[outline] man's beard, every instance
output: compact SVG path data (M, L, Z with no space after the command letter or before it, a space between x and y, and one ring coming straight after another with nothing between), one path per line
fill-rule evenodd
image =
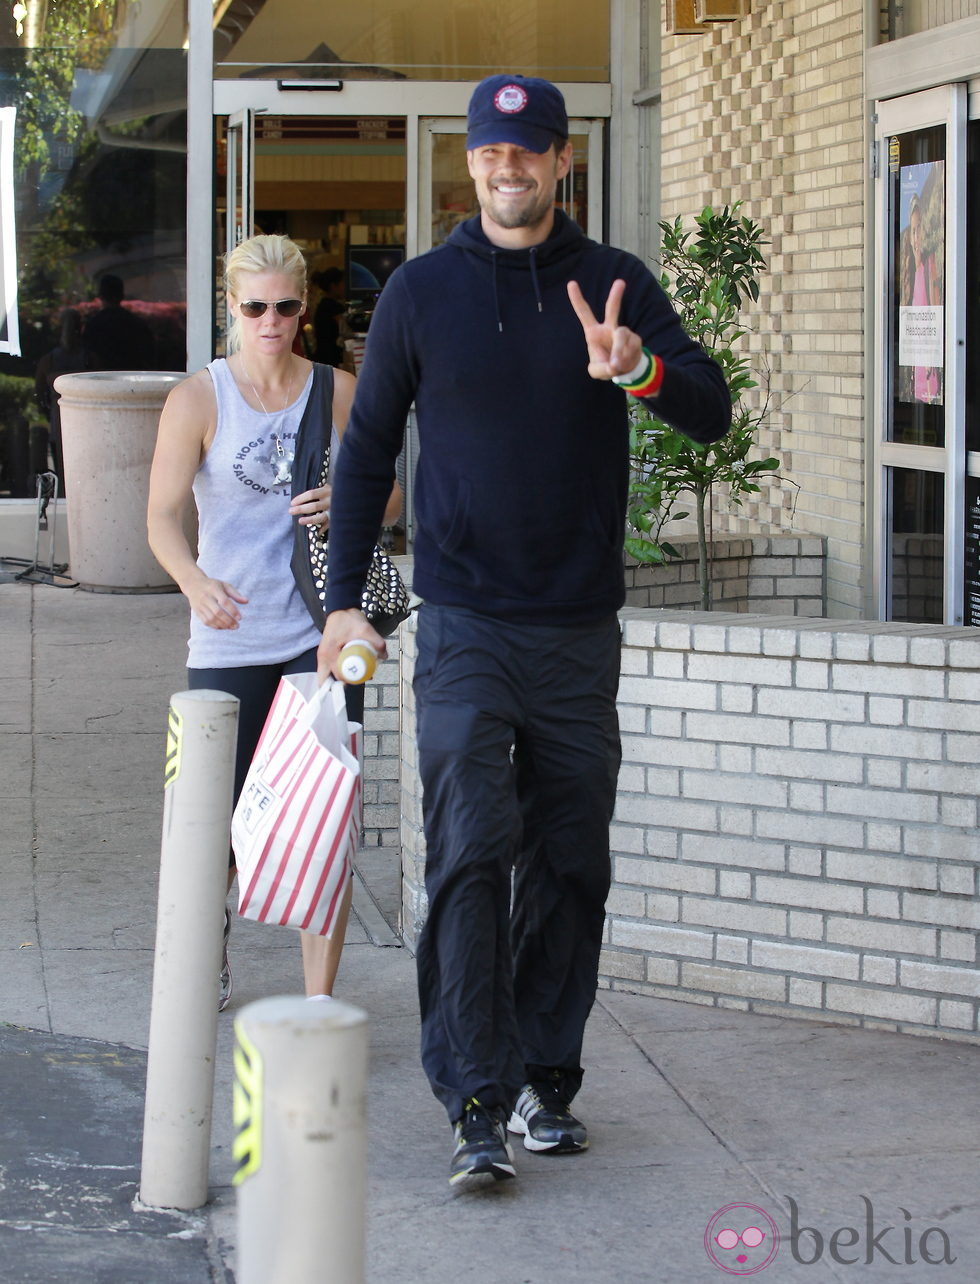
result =
M488 216L499 226L508 230L513 229L539 226L547 217L553 206L553 200L545 200L539 191L531 190L530 194L532 198L525 203L515 203L505 200L497 201L495 189L490 189L483 207Z

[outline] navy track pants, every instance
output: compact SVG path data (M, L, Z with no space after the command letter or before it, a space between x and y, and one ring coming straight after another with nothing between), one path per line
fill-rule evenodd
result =
M422 1023L422 1062L435 1094L455 1121L468 1097L509 1111L524 1081L558 1069L563 1096L570 1101L581 1084L582 1035L595 995L606 898L610 884L609 829L621 756L616 702L620 665L620 631L616 616L585 626L517 625L461 609L424 605L419 612L414 683L427 855L425 880L429 906L417 956Z

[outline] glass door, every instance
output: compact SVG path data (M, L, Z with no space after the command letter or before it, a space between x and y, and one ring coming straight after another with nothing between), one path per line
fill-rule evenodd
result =
M880 619L910 622L961 623L964 618L964 518L967 472L965 437L965 386L966 86L954 85L878 104L877 125L875 323L876 343L875 418L875 544L876 594Z
M217 242L225 256L251 234L254 222L254 133L255 111L249 107L231 113L226 119L223 136L219 132L218 145L220 154L223 148L224 176L224 201L215 200L215 210L219 223L217 230ZM224 298L222 265L220 259L216 266L214 288L214 348L220 356L224 350L224 336L231 321Z
M463 138L467 105L473 85L466 81L427 82L325 77L313 66L307 79L253 78L214 80L212 102L216 126L216 182L211 203L200 201L201 219L214 218L213 228L200 228L220 255L255 229L285 232L303 246L312 273L337 266L349 278L348 247L384 245L409 258L438 244L472 207L472 184L466 171ZM561 84L568 105L574 150L573 165L558 197L562 206L594 239L603 240L604 127L612 108L608 84ZM212 311L213 349L219 350L224 318L220 304Z
M406 116L338 112L338 95L322 91L285 94L273 85L252 87L252 101L216 115L218 178L215 188L216 243L225 254L254 232L286 234L301 248L308 266L310 311L301 331L306 355L337 361L337 318L341 328L340 339L356 371L366 322L385 275L405 257L407 194ZM225 321L219 263L216 274L216 347L219 351Z
M254 220L254 131L255 111L249 107L231 114L228 118L225 136L226 162L224 250L227 254L251 234Z

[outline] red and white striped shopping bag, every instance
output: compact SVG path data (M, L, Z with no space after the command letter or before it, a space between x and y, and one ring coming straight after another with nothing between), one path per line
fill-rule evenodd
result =
M343 685L331 679L319 687L314 673L283 676L271 707L233 815L232 841L239 873L239 916L330 936L350 871L361 823L360 724L348 723Z

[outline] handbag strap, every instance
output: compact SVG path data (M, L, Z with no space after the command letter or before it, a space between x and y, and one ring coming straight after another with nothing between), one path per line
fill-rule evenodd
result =
M334 374L332 366L314 362L312 387L296 433L291 493L293 497L320 484L320 476L325 464L329 468L331 434L333 421Z
M295 439L291 493L293 497L319 486L325 462L329 467L330 441L333 420L332 409L334 382L333 367L314 362L312 387L298 427ZM293 518L293 546L290 565L299 593L316 627L322 629L324 624L323 605L319 598L311 566L311 539L315 537L315 528L302 525Z

